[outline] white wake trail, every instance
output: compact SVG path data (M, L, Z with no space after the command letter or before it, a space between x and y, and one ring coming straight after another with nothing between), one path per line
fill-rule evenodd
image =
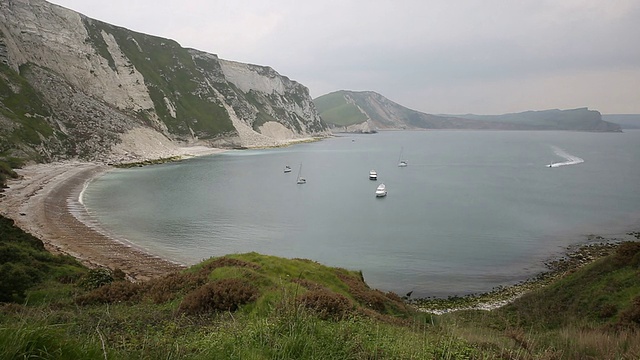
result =
M568 165L573 165L583 163L584 161L582 158L572 155L568 153L564 150L556 146L551 146L555 154L565 159L567 161L561 162L555 162L548 165L546 166L549 167L558 167Z

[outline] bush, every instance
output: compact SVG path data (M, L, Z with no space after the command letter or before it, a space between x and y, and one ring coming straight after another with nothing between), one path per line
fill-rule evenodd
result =
M41 274L32 267L26 266L22 264L6 263L0 265L0 302L22 302L25 298L25 291L40 281Z
M160 278L151 280L148 284L147 295L154 303L159 304L175 299L180 295L193 291L207 282L207 278L205 274L201 273L172 273Z
M361 305L365 308L379 313L379 314L396 316L407 317L412 311L402 299L396 294L392 292L384 293L379 290L372 289L366 284L361 276L358 278L342 272L337 273L338 278L344 282L348 287L349 294Z
M302 286L303 287L308 290L314 291L319 290L327 290L327 288L315 282L306 279L296 278L291 280L291 282Z
M102 286L91 291L87 294L79 296L75 300L77 304L81 305L100 304L108 304L139 301L141 299L142 291L142 285L125 281L117 281L106 285Z
M208 273L210 273L214 270L218 268L225 267L243 267L250 268L256 270L260 269L260 266L257 264L249 262L242 260L224 257L220 257L208 262L202 267L201 271Z
M640 242L624 242L619 245L616 251L615 258L614 258L617 265L622 266L629 266L636 267L640 266Z
M105 268L95 268L97 269L92 269L80 280L79 285L83 288L87 290L91 290L96 289L104 285L112 283L114 279L110 270Z
M258 294L257 289L249 283L241 279L223 279L212 283L208 283L187 294L180 305L179 311L190 314L206 313L216 311L236 311L240 306L255 300Z
M351 301L343 295L326 290L312 290L314 291L309 291L299 296L299 301L305 308L310 309L317 313L323 319L332 319L339 320L343 318L348 314L352 307Z
M620 323L627 325L640 326L640 296L637 296L634 300L630 307L629 307L623 311L620 317Z

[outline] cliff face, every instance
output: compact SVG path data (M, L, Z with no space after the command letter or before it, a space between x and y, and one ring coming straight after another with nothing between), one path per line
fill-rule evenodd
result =
M340 91L324 95L314 100L321 115L326 122L346 131L361 132L363 128L368 129L485 129L508 130L563 130L586 131L620 131L620 126L603 120L599 112L585 108L566 110L553 110L529 111L521 113L498 115L435 115L419 112L400 105L374 92Z
M27 156L45 161L73 157L96 160L113 160L114 154L134 158L145 157L126 147L139 133L162 144L240 147L273 146L292 139L327 135L327 129L320 119L306 87L279 74L271 68L222 60L215 55L182 47L174 41L131 31L88 18L80 14L42 0L8 0L0 2L0 138L0 155Z

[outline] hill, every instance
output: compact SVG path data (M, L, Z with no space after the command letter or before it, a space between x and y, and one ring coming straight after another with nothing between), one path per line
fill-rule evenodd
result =
M320 120L307 88L268 67L220 59L217 55L183 47L173 40L140 33L92 19L68 9L41 0L0 2L0 160L16 158L28 161L46 162L70 159L118 163L144 160L175 155L179 147L197 145L213 147L250 147L279 145L291 140L328 135L326 127Z
M537 111L529 111L518 113L514 113L499 115L453 115L462 118L493 122L517 124L523 125L533 130L556 130L610 132L619 132L621 129L619 125L603 120L603 116L597 111L591 110L587 108L580 108L576 109L562 110L557 109Z
M632 358L640 351L640 303L637 278L640 243L624 243L611 255L589 265L569 271L568 275L545 287L521 297L510 305L495 311L459 311L437 316L418 312L396 295L368 288L359 272L329 267L305 259L285 259L253 253L232 255L208 259L183 271L140 283L127 282L117 269L87 269L72 259L49 254L38 240L16 228L10 220L0 217L0 290L0 358L113 359L319 359L529 359Z
M344 131L367 132L377 129L482 129L509 130L563 130L586 131L620 131L620 126L602 120L601 114L596 111L586 109L530 111L516 114L494 115L439 115L427 114L404 107L374 92L338 91L313 99L318 111L322 119L336 128Z

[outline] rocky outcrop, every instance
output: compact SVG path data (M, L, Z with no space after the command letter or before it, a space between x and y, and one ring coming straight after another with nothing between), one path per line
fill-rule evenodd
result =
M328 129L320 119L306 87L279 74L273 68L223 60L212 54L182 47L175 41L135 32L95 20L43 0L12 0L0 2L0 114L2 149L14 155L46 161L75 157L94 160L108 159L137 152L127 150L127 144L135 144L136 134L145 134L140 143L153 144L143 139L156 138L165 146L203 145L221 147L249 147L278 145L295 139L328 135Z

